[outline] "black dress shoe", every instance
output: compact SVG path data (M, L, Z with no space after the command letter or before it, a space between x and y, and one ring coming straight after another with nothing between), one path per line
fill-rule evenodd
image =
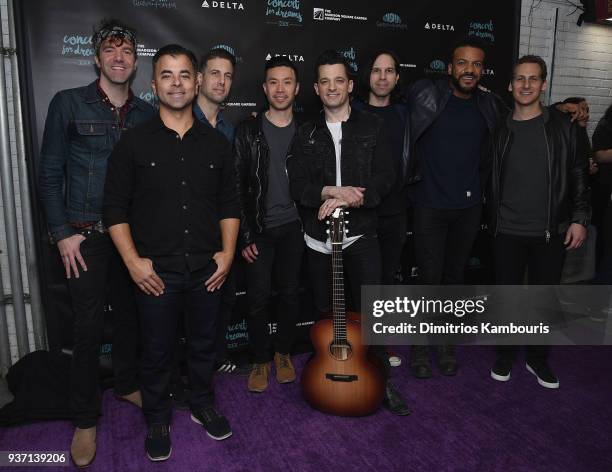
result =
M442 375L449 376L453 376L457 374L458 367L455 355L455 347L450 345L443 346L438 346L438 366L440 371Z
M383 406L389 411L394 414L398 416L405 416L410 414L410 411L402 398L397 390L390 381L386 381L386 386L385 395L383 401Z

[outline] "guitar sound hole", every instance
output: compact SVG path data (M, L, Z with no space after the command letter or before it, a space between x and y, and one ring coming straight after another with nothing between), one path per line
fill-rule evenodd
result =
M337 360L342 361L347 360L350 356L352 350L350 344L330 344L330 352L333 358Z

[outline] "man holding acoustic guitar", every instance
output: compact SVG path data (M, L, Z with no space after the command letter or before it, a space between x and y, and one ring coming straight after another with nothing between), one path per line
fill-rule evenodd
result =
M377 236L377 209L383 197L389 193L395 180L390 139L381 119L374 115L350 108L349 96L353 88L350 69L343 56L335 51L329 50L322 53L315 62L315 91L323 104L323 112L318 119L301 125L294 142L292 156L287 160L291 195L301 206L314 306L319 318L327 316L332 310L332 241L327 233L326 219L338 208L348 209L342 228L341 249L352 305L359 312L362 285L379 284L381 280L381 259ZM391 384L387 383L385 405L395 414L404 415L410 412ZM381 349L379 365L384 368L388 367L385 351ZM336 301L334 297L334 319L336 314ZM341 310L344 316L344 299Z

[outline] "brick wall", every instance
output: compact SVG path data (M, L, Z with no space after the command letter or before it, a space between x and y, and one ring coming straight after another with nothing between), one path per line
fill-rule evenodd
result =
M554 63L550 79L550 103L562 100L570 96L584 96L590 104L591 116L588 130L591 134L606 108L612 103L612 26L606 26L583 23L579 28L576 23L580 13L569 2L561 0L523 0L521 15L520 54L536 54L542 56L549 66ZM555 31L555 16L557 21Z

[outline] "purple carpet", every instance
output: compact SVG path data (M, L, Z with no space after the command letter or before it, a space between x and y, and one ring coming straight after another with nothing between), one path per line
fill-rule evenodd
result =
M406 364L392 370L393 379L414 412L408 417L396 417L383 410L367 418L342 418L323 415L309 408L301 399L299 384L279 385L273 380L267 392L256 395L246 392L246 379L224 375L216 379L217 406L228 417L233 429L233 437L220 442L209 439L201 428L190 420L188 412L175 412L171 430L173 449L171 459L162 463L150 463L144 453L145 424L139 410L126 403L115 400L109 390L104 395L103 416L98 427L98 454L90 471L120 472L153 470L178 472L199 471L413 471L612 471L612 349L608 347L567 347L554 349L551 361L561 381L560 390L548 390L539 386L533 376L525 370L523 361L517 362L510 381L505 383L493 381L488 375L494 351L489 347L463 347L457 352L461 367L457 378L447 378L437 375L428 380L416 380L408 375ZM0 430L0 450L26 451L41 450L68 450L73 430L69 422L50 422ZM300 369L307 356L296 357L296 364ZM56 468L44 467L37 470L49 471Z

